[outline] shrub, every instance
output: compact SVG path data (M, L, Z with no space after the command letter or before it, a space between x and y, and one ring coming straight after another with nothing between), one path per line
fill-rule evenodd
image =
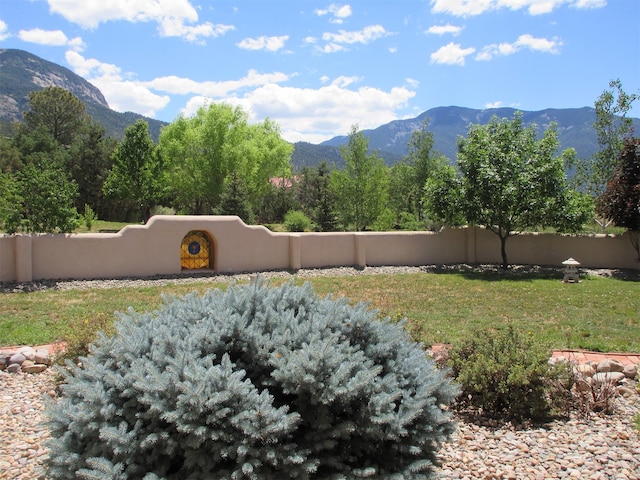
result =
M548 418L554 412L554 405L550 394L551 380L559 380L563 383L559 377L567 373L549 363L550 353L545 347L534 342L531 335L521 335L510 325L507 329L493 332L475 332L466 340L451 349L449 362L455 378L462 388L460 403L482 409L482 413L494 416L501 416L517 420L532 419L536 420Z
M376 313L363 304L352 306L344 299L318 298L308 284L301 287L289 283L273 288L259 279L248 285L231 285L226 291L216 290L169 300L156 312L120 314L113 337L101 335L80 367L68 362L61 397L47 409L51 434L48 478L135 479L354 479L430 479L438 446L455 428L446 406L457 392L444 370L437 369L420 344L411 341L403 327L386 319L376 320Z
M97 215L96 214L93 210L90 205L86 204L85 203L84 209L84 213L82 217L82 220L89 231L91 231L93 226L93 225L97 219Z
M284 219L284 223L287 231L292 232L303 232L311 228L311 220L301 211L295 210L291 210L285 215Z

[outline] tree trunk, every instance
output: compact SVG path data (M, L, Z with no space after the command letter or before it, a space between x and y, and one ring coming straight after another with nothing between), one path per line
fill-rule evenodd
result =
M502 234L498 236L500 236L501 244L502 267L505 271L508 267L508 262L506 250L506 243L509 236L508 234L502 235Z

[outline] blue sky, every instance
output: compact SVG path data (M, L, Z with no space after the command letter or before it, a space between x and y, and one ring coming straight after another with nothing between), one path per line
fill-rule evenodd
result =
M0 48L20 48L68 68L99 87L113 110L131 111L169 122L181 114L189 115L206 102L223 102L242 106L254 123L268 117L280 125L285 140L318 143L338 135L347 135L352 125L371 129L396 119L411 118L433 107L454 105L473 108L512 107L526 111L591 106L612 79L620 78L626 93L640 92L640 0L357 0L340 2L308 0L0 0ZM636 102L630 116L640 117L640 102Z

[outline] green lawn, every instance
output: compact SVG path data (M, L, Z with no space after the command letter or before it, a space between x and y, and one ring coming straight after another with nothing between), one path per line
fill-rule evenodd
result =
M580 348L604 351L625 351L640 352L640 282L598 277L587 277L577 284L564 284L557 278L535 276L514 278L487 273L416 273L397 275L363 275L343 277L320 277L309 279L318 295L344 296L354 301L367 301L387 317L408 319L407 327L415 337L428 345L441 342L454 343L477 328L488 331L511 324L552 348ZM113 312L133 308L137 311L153 310L161 304L163 294L182 295L195 290L201 292L209 288L226 288L227 283L200 283L136 288L77 290L0 294L0 345L39 344L68 339L82 331L108 326L114 317Z

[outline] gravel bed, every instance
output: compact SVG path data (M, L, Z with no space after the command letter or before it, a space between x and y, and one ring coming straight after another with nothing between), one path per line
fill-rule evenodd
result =
M450 273L454 272L471 273L488 273L513 277L534 276L563 279L563 268L548 266L512 265L506 270L497 265L489 264L453 264L447 265L400 266L385 266L358 268L354 267L341 267L289 270L279 270L256 273L239 273L223 274L212 272L191 272L182 274L141 278L96 279L92 280L67 280L61 279L43 280L26 283L0 282L0 293L28 292L51 289L58 290L81 289L116 288L124 287L135 288L155 285L228 282L233 280L246 281L258 275L263 278L310 278L320 276L341 276L416 273L422 272L437 273ZM640 281L640 270L608 269L581 269L581 275L594 275L617 278L634 281Z
M592 415L587 418L572 417L567 421L555 421L547 425L521 428L508 424L493 424L489 422L470 422L458 417L458 429L451 441L443 445L438 455L442 464L438 471L441 479L525 479L540 480L545 479L640 480L640 438L632 423L634 415L640 414L640 400L636 397L627 400L619 397L615 414L606 416ZM46 480L42 466L49 453L43 445L49 434L42 422L45 399L55 396L55 373L51 369L39 374L10 374L0 371L0 436L3 440L3 446L0 450L0 479L13 480Z

